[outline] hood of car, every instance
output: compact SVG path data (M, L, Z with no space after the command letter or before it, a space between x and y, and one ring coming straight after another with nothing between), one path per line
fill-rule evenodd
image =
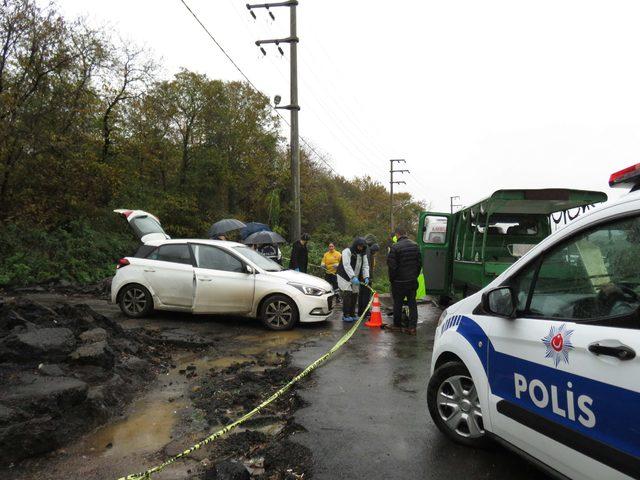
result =
M268 272L269 275L279 278L287 282L294 282L318 288L321 288L328 291L332 291L331 285L323 279L307 274L290 270L285 270L277 272Z

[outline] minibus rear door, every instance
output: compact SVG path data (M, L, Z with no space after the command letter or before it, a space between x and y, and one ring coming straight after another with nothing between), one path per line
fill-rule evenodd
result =
M446 213L432 212L423 212L420 219L420 242L423 266L423 272L427 294L434 295L448 295L450 291L452 264L451 242L453 238L454 222L454 216Z

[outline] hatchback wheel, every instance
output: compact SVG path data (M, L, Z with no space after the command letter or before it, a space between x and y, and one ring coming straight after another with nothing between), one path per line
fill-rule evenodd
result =
M455 442L468 446L482 448L488 446L490 442L485 433L479 399L476 387L466 367L461 362L448 362L436 369L428 384L427 399L429 413L439 429Z
M275 295L268 298L262 305L260 313L260 317L263 324L268 328L272 330L287 330L293 328L298 320L298 313L294 302L289 298L283 295Z
M126 316L134 318L142 317L148 315L153 309L153 300L148 290L144 287L138 284L131 284L124 287L120 295L119 305L121 310Z

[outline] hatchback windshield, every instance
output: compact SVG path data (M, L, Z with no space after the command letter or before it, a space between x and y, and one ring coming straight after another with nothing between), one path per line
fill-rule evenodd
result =
M248 247L244 246L233 247L235 250L249 260L256 264L260 268L270 272L282 271L283 267L274 261L267 258L258 252Z

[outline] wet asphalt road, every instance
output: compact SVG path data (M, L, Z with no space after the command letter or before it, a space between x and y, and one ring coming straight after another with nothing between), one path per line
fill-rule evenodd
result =
M380 479L546 479L545 475L521 458L498 446L489 451L475 450L455 445L440 433L430 419L426 406L426 393L435 327L440 310L428 304L419 306L419 324L417 337L362 327L336 355L307 379L298 391L308 405L294 413L295 421L306 430L295 434L291 439L309 447L313 453L313 478L320 479L355 478ZM201 317L165 312L137 321L126 320L116 306L107 304L104 300L84 296L68 300L90 304L95 310L117 320L126 328L141 326L158 329L173 328L187 328L204 335L216 333L229 339L248 334L264 347L271 349L265 341L270 336L257 321L245 319L226 319L218 317ZM294 363L303 368L323 354L352 326L341 322L339 312L335 311L328 322L297 327L291 344L279 344L278 350L293 350ZM35 295L38 300L46 303L60 300L60 295Z
M487 451L475 450L455 445L442 435L432 422L426 408L426 393L435 327L440 310L429 305L420 305L418 336L412 337L402 334L362 328L335 357L315 373L312 382L299 392L310 405L296 412L295 419L308 431L295 435L295 440L311 448L314 454L314 479L351 478L384 479L486 479L501 478L534 479L546 478L544 474L522 459L500 447ZM294 360L301 366L308 364L330 348L332 339L327 338L294 353ZM349 328L335 318L330 324L336 338Z

